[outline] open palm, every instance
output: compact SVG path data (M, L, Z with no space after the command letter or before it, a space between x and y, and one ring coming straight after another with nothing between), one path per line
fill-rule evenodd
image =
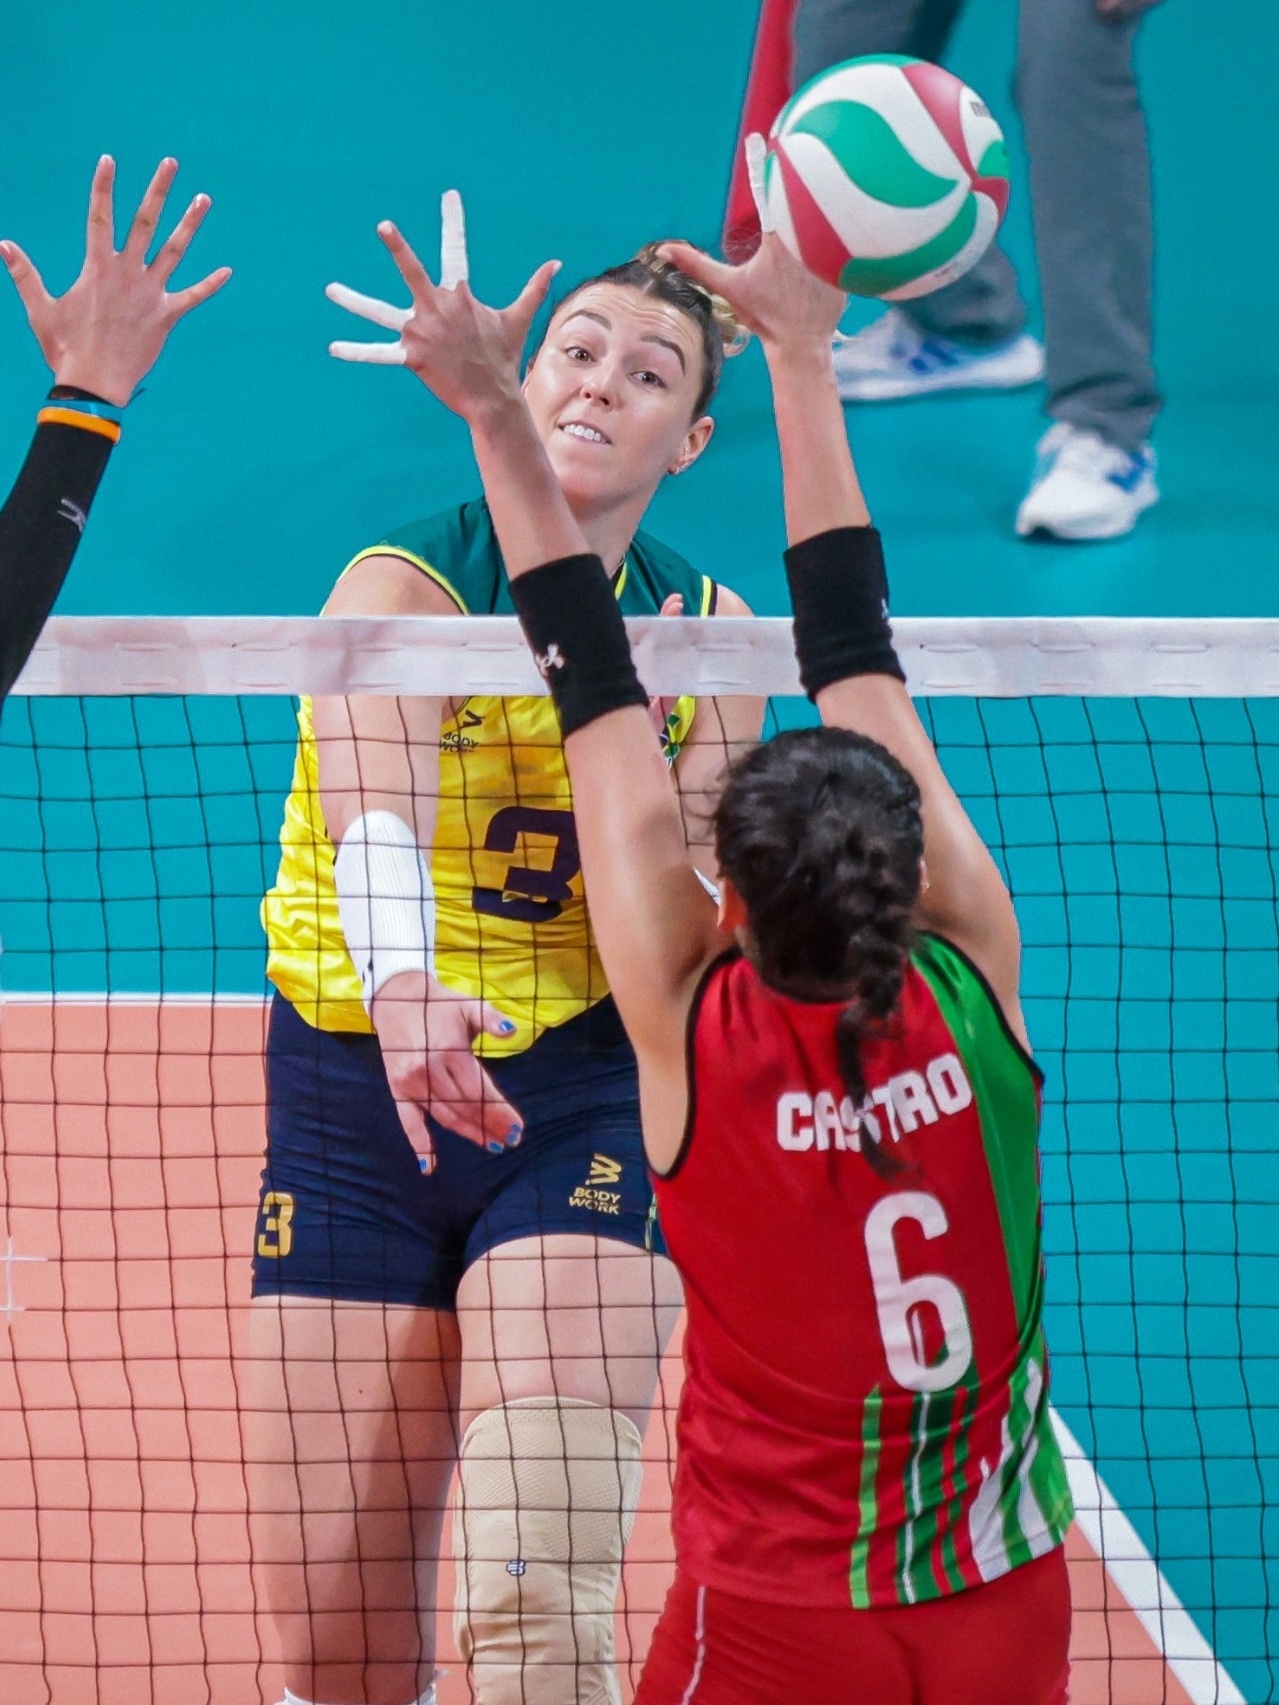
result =
M179 165L170 157L160 163L139 206L122 250L115 250L113 198L115 162L105 155L95 170L91 188L84 264L72 287L60 297L50 295L35 264L15 242L0 242L0 254L20 297L42 351L58 383L88 390L121 407L156 361L174 324L220 289L232 274L223 266L188 288L170 294L168 284L212 204L208 195L197 195L151 262L146 259Z

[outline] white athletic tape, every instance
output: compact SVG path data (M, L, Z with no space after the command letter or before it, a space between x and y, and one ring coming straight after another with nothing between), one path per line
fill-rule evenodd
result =
M385 982L402 972L434 973L435 903L432 880L414 831L391 811L377 810L360 816L347 828L335 855L334 872L343 937L359 977L365 1009L370 1011L374 997Z
M464 208L458 190L449 189L441 197L441 249L440 288L452 291L459 284L469 281L469 267L467 251Z
M406 363L406 351L402 343L386 344L371 344L347 341L334 341L327 348L331 356L340 360L367 364L402 365Z
M338 282L327 285L325 293L329 300L345 310L390 330L400 331L411 317L413 310L397 308L392 304L356 291ZM329 344L329 355L341 360L366 364L403 365L406 360L406 352L402 341L381 344L339 340Z
M326 286L325 294L328 299L345 310L385 328L399 332L412 316L412 308L398 308L386 301L366 295L338 282L334 282Z
M768 205L765 189L764 167L767 156L767 142L761 133L753 132L745 139L745 153L748 179L762 234L775 233L777 225Z

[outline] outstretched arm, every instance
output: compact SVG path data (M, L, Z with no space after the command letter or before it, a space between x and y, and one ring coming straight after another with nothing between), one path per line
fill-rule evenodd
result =
M99 161L91 188L85 260L80 276L63 297L50 297L34 264L14 242L0 242L0 253L57 383L39 415L36 436L10 496L0 510L0 701L4 699L30 653L65 579L112 448L120 434L120 412L155 361L176 321L224 285L231 272L224 267L187 289L170 295L166 287L212 203L206 195L197 196L151 264L145 260L178 165L166 158L154 174L121 253L114 251L112 196L115 163L108 156Z
M476 301L457 262L459 205L451 195L445 198L444 282L436 286L401 234L390 224L378 228L412 296L409 311L330 289L333 299L400 334L396 344L333 347L341 356L409 366L447 407L467 421L502 552L528 629L526 577L554 573L571 558L599 610L599 624L586 647L568 657L568 666L603 681L609 673L602 656L610 651L619 676L634 678L620 616L599 559L587 560L587 545L554 476L520 390L519 361L530 324L556 270L554 262L540 267L512 307L498 312ZM565 721L566 748L582 862L594 931L619 1010L638 1052L683 1062L683 1013L701 969L718 944L714 908L694 874L686 846L678 802L644 698L637 685L629 700L579 727ZM549 670L556 666L550 654L538 660Z
M720 945L715 909L693 870L676 792L642 695L638 700L566 730L565 746L591 921L610 986L632 1043L646 1066L669 1078L672 1096L681 1090L685 1017L703 967ZM472 420L472 439L518 604L526 612L518 582L542 566L585 553L586 545L546 458L521 393ZM629 656L622 621L601 563L594 569L605 595L598 599L599 643L614 626L618 669Z
M782 460L788 540L792 548L845 529L868 530L870 518L853 463L829 355L831 338L844 304L841 294L816 280L794 260L775 235L766 234L756 255L743 267L725 267L683 244L667 246L676 264L725 298L761 342L769 367ZM985 973L1014 1027L1023 1028L1018 1003L1019 939L1012 903L995 863L949 784L902 681L887 673L861 673L829 682L815 696L824 723L856 730L880 742L909 768L921 790L925 836L925 883L919 910L921 925L953 939ZM845 536L851 547L867 542L861 532Z

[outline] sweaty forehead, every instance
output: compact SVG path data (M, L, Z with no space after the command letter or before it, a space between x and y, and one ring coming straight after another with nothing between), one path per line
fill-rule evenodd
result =
M690 370L701 349L701 332L689 316L671 304L627 286L604 283L590 285L573 296L554 317L557 327L576 313L585 313L607 321L613 334L640 338L657 336L678 344L685 353Z

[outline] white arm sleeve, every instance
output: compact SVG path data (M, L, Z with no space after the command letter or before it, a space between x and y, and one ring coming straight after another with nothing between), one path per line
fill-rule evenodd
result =
M370 1010L374 996L385 982L401 972L419 971L434 975L435 913L434 891L429 869L414 831L393 812L379 809L360 816L348 828L335 855L335 882L344 940L360 978L365 1009Z

